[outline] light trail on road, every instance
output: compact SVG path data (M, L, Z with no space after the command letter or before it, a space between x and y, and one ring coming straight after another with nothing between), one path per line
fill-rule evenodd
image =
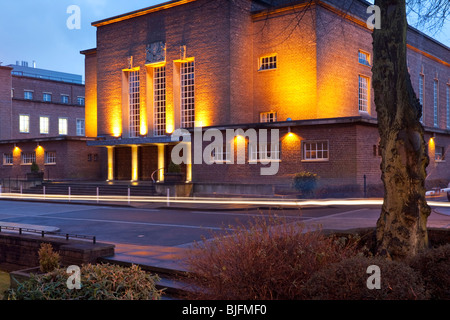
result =
M212 204L223 205L227 204L240 205L280 206L296 207L315 206L331 206L335 205L342 206L355 205L353 206L372 205L383 205L383 199L323 199L319 200L313 199L307 199L303 200L295 199L280 199L272 198L268 199L252 198L217 198L195 197L154 197L132 196L99 196L73 195L31 194L1 193L0 199L7 200L24 200L67 201L71 202L76 201L95 202L99 204L107 202L147 203L163 203L169 206L176 203L187 204ZM450 207L450 202L428 201L428 206L439 207Z

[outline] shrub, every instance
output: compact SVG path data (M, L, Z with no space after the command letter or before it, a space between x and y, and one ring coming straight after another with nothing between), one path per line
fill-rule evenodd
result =
M327 265L341 260L355 254L353 246L326 236L319 231L308 231L299 223L286 223L285 219L258 217L251 222L249 226L239 226L227 231L221 236L215 235L212 240L201 243L197 243L188 255L187 260L188 271L190 271L189 282L196 290L188 295L187 299L219 299L223 300L284 299L289 300L302 298L303 285L312 274Z
M450 243L437 248L429 249L415 256L410 262L410 266L415 270L420 273L423 279L432 299L446 300L450 299Z
M301 192L302 196L309 196L312 194L316 187L317 183L319 179L318 175L310 172L301 172L294 175L292 185L294 189Z
M30 171L34 173L40 172L39 171L39 167L36 162L32 162L31 166L30 167Z
M355 256L332 265L317 272L305 283L305 299L332 300L419 300L428 298L424 288L424 284L419 274L405 263L392 261L378 257L371 257ZM376 265L380 267L381 289L367 289L367 281L371 274L366 273L369 265Z
M168 167L168 173L181 173L181 166L177 164L173 163L175 162L170 162L169 166Z
M67 283L69 275L64 268L56 269L49 273L42 275L32 275L30 279L19 284L18 288L9 290L8 294L8 298L14 300L156 300L161 297L162 291L156 289L155 284L159 277L150 275L141 270L138 266L134 265L130 267L123 267L115 265L103 264L94 265L88 264L81 267L81 289L68 289Z
M38 252L39 260L40 270L45 273L50 272L59 267L60 261L60 255L56 252L53 251L53 248L51 244L47 243L42 243Z

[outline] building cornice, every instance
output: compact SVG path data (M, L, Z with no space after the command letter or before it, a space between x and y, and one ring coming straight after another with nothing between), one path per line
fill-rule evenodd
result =
M122 21L141 16L154 12L164 10L196 1L197 0L173 0L167 2L142 9L134 11L120 15L105 19L94 22L90 25L97 27L103 26Z
M29 143L47 142L62 141L90 141L94 140L93 138L78 136L55 136L53 137L32 138L22 139L21 139L0 140L0 145L8 144Z

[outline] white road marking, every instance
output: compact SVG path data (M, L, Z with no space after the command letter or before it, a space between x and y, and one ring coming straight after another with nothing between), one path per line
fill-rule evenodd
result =
M48 217L42 216L39 218L56 219L62 220L81 221L95 222L110 223L126 224L139 225L153 226L166 227L186 228L191 229L200 229L223 230L227 230L226 228L222 228L207 226L195 226L187 225L171 224L157 223L139 222L135 222L116 220L94 219L73 218L53 217Z

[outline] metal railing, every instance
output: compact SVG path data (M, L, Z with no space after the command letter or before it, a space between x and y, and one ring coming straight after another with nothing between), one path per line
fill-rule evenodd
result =
M48 233L42 230L40 230L22 227L8 226L6 226L0 225L0 233L3 230L18 231L21 236L24 232L29 233L40 234L43 239L45 236L57 238L64 238L68 241L70 238L74 238L79 239L92 241L94 245L95 243L96 245L96 236L80 235L76 234L62 233L54 232Z
M160 168L156 170L151 174L151 178L154 184L155 182L156 184L156 181L154 177L154 175L160 171L165 169L164 167L162 168Z

